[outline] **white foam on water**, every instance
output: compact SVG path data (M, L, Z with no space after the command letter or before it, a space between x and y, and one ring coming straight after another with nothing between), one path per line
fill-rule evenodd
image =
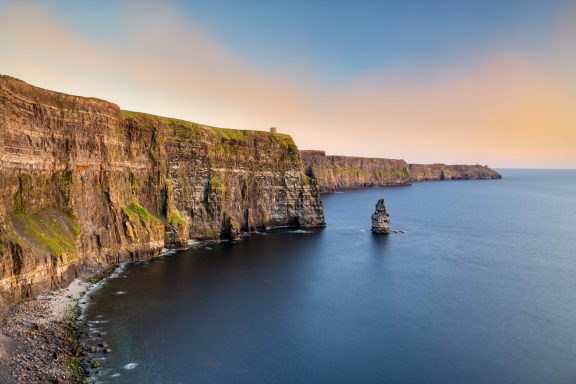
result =
M125 295L128 293L124 291L118 291L113 293L116 295Z
M130 363L125 365L124 364L123 369L129 370L132 370L136 368L138 364L136 363Z

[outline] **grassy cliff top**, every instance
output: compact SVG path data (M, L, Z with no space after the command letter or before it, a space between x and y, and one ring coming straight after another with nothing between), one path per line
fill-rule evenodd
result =
M194 136L213 137L225 141L241 143L257 140L269 140L289 149L297 151L297 148L291 136L286 134L251 130L240 130L225 128L218 128L174 118L164 117L145 113L122 110L115 104L98 98L77 96L45 89L31 85L22 80L6 75L0 74L0 91L6 91L8 96L13 95L17 97L32 100L37 103L61 110L68 111L74 111L91 108L95 108L111 115L115 115L119 111L121 118L134 120L142 124L155 126L162 125L171 128L176 139L189 140Z
M213 135L222 140L229 141L244 142L251 138L272 138L284 147L291 147L296 148L296 145L290 135L279 133L272 133L264 131L250 130L241 130L235 129L214 127L174 118L160 116L139 112L121 110L121 116L126 119L132 119L144 123L157 123L177 128L178 132L183 133L204 134Z

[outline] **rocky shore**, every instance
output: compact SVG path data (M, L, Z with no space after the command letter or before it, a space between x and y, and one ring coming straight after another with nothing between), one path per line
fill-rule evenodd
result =
M103 333L97 335L98 343L86 343L82 334L87 335L86 330L80 324L83 306L89 299L92 291L100 282L122 269L117 266L124 264L85 264L80 267L78 276L66 288L58 289L13 305L5 313L0 312L0 384L84 384L93 382L90 378L100 366L100 355L112 352ZM169 255L179 249L190 249L204 244L221 242L217 240L207 241L189 240L187 246L180 248L164 249L163 255Z
M0 356L0 384L31 384L50 383L69 384L88 383L85 353L79 342L79 332L77 321L80 311L79 303L93 284L110 274L115 269L113 265L105 266L93 265L83 267L80 275L67 288L59 289L12 306L6 313L2 321L2 337L0 341L3 352Z

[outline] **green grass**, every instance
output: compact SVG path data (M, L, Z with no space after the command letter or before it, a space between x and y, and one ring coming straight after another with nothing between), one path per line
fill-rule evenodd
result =
M250 131L225 128L220 128L210 127L219 137L226 140L239 141L244 141L249 133L250 133Z
M126 119L132 119L140 122L149 123L160 123L168 125L172 125L181 127L185 129L185 131L180 133L193 132L198 132L204 130L208 127L195 123L184 120L173 118L159 116L145 113L129 111L121 110L121 116Z
M270 135L268 132L214 127L179 119L154 115L145 113L121 110L121 116L126 119L131 119L146 123L161 123L181 128L174 131L180 139L185 139L184 134L205 132L214 134L219 138L226 141L231 141L244 142L249 136L263 135ZM271 135L280 145L287 148L291 147L296 148L294 141L290 135L280 133L276 133Z
M175 227L181 225L181 226L185 226L187 225L187 221L182 217L180 213L177 209L173 209L169 214L168 220L168 224Z
M298 149L291 136L283 133L271 133L262 131L244 130L225 128L218 128L178 119L153 115L144 113L122 110L121 114L124 119L131 120L159 131L164 135L169 135L170 140L181 142L198 143L208 141L214 146L213 151L218 156L230 157L247 146L256 146L263 151L267 151L277 147L283 148L282 162L299 162L300 156Z
M121 206L121 208L126 215L128 216L131 221L135 221L138 219L143 222L160 221L145 208L141 205L139 203L134 197L130 204Z
M78 252L75 245L75 241L78 231L78 224L77 220L56 209L46 209L33 214L20 211L16 211L11 214L12 222L17 232L12 239L22 246L24 243L21 238L25 238L32 243L40 247L49 251L53 255L60 256L64 254L68 255L70 261L78 258Z
M286 134L278 133L274 133L273 136L283 147L287 148L292 147L297 148L295 143L290 135Z
M184 120L173 118L154 115L145 113L121 110L122 117L151 123L156 122L183 128L186 130L177 132L182 134L187 132L197 133L202 131L207 132L211 132L220 138L227 140L243 141L246 137L246 136L250 131L225 128L220 128L208 126Z

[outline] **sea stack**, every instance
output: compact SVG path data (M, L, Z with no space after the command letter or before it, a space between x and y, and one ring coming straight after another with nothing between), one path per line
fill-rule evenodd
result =
M379 199L376 205L376 211L371 215L372 225L371 229L373 233L382 234L390 234L390 219L388 214L386 210L384 199Z

